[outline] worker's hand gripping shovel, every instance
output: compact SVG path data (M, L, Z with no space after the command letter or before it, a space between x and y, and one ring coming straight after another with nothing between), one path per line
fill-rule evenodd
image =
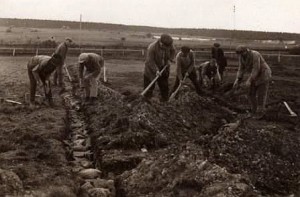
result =
M149 85L145 88L141 94L143 97L146 93L158 79L166 69L169 65L165 65L163 69L159 72L156 74L156 76Z
M177 88L171 95L169 99L169 101L173 100L177 94L184 82L188 76L189 75L185 74L184 78L181 80Z

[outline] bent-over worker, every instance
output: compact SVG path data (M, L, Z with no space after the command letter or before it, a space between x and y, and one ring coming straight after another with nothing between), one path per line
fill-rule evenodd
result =
M95 53L81 53L78 60L79 64L79 70L80 86L85 88L85 103L88 104L92 104L96 101L98 93L98 83L97 81L100 75L101 69L104 65L104 61L103 57ZM84 71L83 73L84 69L85 67L85 73Z
M236 88L239 86L242 81L243 77L246 72L251 72L246 82L246 87L249 88L248 96L251 106L251 112L255 118L259 118L263 117L266 109L267 93L268 93L269 83L271 79L271 70L267 63L259 52L251 50L244 46L239 46L236 48L236 52L239 58L239 67L235 81L233 87Z

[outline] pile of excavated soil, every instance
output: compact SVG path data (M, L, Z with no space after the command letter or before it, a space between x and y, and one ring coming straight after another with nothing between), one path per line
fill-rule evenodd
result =
M122 196L214 196L222 195L229 196L235 195L241 196L258 194L247 175L229 173L226 169L207 160L204 149L198 143L197 139L201 136L217 135L218 130L221 126L230 122L235 118L229 110L216 104L212 99L200 96L186 88L176 101L161 103L154 100L150 103L145 101L137 95L132 95L127 92L126 96L104 86L100 86L99 100L97 104L84 108L92 137L94 148L96 165L102 172L104 177L116 180L117 195Z
M162 103L154 99L148 102L128 91L122 94L100 84L98 101L92 106L88 106L83 109L92 140L95 166L102 172L102 178L115 180L117 196L295 196L299 195L300 181L300 162L299 154L300 150L299 123L292 121L279 120L281 115L286 113L283 108L278 114L277 106L268 108L267 116L262 120L246 119L230 110L242 113L249 109L246 97L222 97L229 90L232 84L226 84L215 92L217 97L199 96L188 87L183 87L177 100L170 102ZM270 97L270 103L286 97L280 93L281 85L279 80L275 86L271 84ZM297 92L293 92L296 96L290 104L298 112ZM287 86L292 89L297 86Z

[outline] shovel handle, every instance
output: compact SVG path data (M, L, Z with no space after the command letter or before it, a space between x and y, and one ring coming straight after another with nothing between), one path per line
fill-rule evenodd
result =
M165 65L165 67L158 73L160 74L156 76L149 85L145 88L141 94L143 97L146 93L152 86L157 80L164 71L168 66L169 65Z
M289 112L291 116L295 117L298 115L293 111L292 110L289 106L286 101L283 101L283 102L285 106Z
M186 80L187 76L186 74L183 79L180 83L176 90L172 93L169 99L170 100L172 100L176 95L180 89L182 85L182 83Z

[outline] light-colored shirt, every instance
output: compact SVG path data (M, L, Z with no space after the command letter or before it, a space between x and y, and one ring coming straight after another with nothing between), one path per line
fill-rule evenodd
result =
M176 61L177 69L176 68L177 73L177 77L181 80L182 80L182 77L186 72L191 73L194 69L194 55L192 51L190 52L185 56L184 55L182 51L181 51L177 53L176 57Z
M270 80L271 78L271 70L270 68L260 53L256 51L252 50L248 50L246 55L245 57L239 56L239 68L237 74L237 79L242 79L244 75L246 72L250 72L250 75L248 79L251 82L255 83L255 85L258 85L265 82Z
M104 61L103 57L95 53L85 53L85 58L84 63L80 64L79 65L79 77L82 78L83 76L83 72L84 66L86 69L86 74L92 74L93 77L97 77L100 74L101 70L101 69L104 65Z

